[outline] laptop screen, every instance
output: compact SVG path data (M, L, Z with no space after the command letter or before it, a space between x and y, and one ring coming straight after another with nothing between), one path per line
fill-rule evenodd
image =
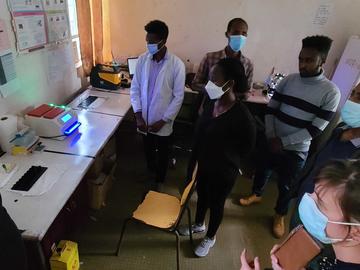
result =
M136 65L138 60L138 58L129 58L127 59L129 71L129 75L132 76L134 75L136 69Z

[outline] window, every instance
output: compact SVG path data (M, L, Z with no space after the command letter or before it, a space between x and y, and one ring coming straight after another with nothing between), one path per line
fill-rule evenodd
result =
M71 37L73 48L74 60L76 69L82 65L81 59L80 48L80 43L78 31L77 14L76 4L76 0L68 0L68 8L69 20Z

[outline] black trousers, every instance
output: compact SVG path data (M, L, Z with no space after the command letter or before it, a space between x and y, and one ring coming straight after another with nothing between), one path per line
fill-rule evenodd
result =
M271 176L273 171L276 171L278 174L278 190L279 192L275 208L275 212L280 215L286 215L288 211L289 206L291 199L291 195L293 191L293 187L298 176L305 164L306 159L302 159L296 152L292 151L284 151L278 154L274 154L269 152L261 156L261 160L257 163L257 167L253 187L253 194L260 196L263 194L265 187ZM308 154L304 153L305 157Z
M230 193L234 185L236 178L239 174L238 169L232 168L226 168L216 170L218 171L208 170L203 171L200 164L197 179L197 192L198 196L196 214L195 222L199 224L204 222L207 209L210 209L210 216L208 228L206 235L211 238L215 236L218 229L222 221L224 212L224 207L226 199Z
M165 179L169 162L169 157L171 149L172 141L172 135L168 136L159 136L154 134L148 133L147 135L143 135L144 147L147 164L148 169L156 174L155 182L163 183Z

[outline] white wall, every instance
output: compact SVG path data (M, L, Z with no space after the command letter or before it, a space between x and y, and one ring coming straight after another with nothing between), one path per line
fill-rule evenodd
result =
M224 34L228 21L234 17L242 17L248 22L249 26L248 40L243 52L255 62L255 80L264 80L274 65L277 71L289 73L297 71L297 59L301 43L301 39L308 35L321 34L330 36L334 41L325 70L329 75L335 66L336 61L340 56L349 37L354 34L360 34L360 23L359 16L360 0L227 0L223 1L211 0L111 0L111 28L113 52L116 57L125 57L131 55L137 55L145 50L145 39L144 24L153 19L165 20L170 29L168 48L184 60L190 59L195 65L199 63L206 52L224 48L227 42ZM334 8L330 18L325 26L321 27L312 24L319 4L326 2L334 2Z
M54 50L44 49L23 55L17 55L15 59L17 76L18 76L20 86L18 91L12 95L6 98L0 98L0 115L7 113L19 113L29 107L51 102L56 103L62 103L72 94L78 90L81 86L80 80L77 76L77 73L73 63L72 48L71 44L65 44ZM11 28L11 18L5 0L0 0L0 19L5 20L11 41L13 52L16 52L15 47L15 38ZM58 79L53 80L56 72ZM49 74L49 68L53 73Z

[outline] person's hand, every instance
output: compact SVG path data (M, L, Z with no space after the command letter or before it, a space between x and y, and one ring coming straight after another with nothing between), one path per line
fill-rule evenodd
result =
M353 139L358 138L360 137L360 128L350 128L352 129L348 129L344 131L343 131L340 137L340 140L343 141L349 141Z
M278 245L274 245L271 251L270 252L271 261L273 270L283 270L283 269L279 264L278 258L273 254L278 250L280 246Z
M273 138L269 139L268 144L269 142L269 148L272 153L280 153L283 149L283 147L281 139L278 137Z
M135 112L136 124L138 129L142 132L147 132L147 126L145 121L142 116L142 113L141 112L137 112L136 114Z
M149 126L149 131L152 132L156 133L157 132L161 130L161 128L167 123L163 120L160 120L156 122Z
M240 270L260 270L260 265L259 258L257 257L255 257L253 262L248 262L247 258L246 257L246 249L244 249L241 254L240 261L241 259L241 266Z
M351 226L350 233L351 238L355 241L359 243L360 243L360 226Z
M137 127L140 131L145 132L147 131L147 126L145 122L145 121L141 115L140 117L136 117L136 123Z

